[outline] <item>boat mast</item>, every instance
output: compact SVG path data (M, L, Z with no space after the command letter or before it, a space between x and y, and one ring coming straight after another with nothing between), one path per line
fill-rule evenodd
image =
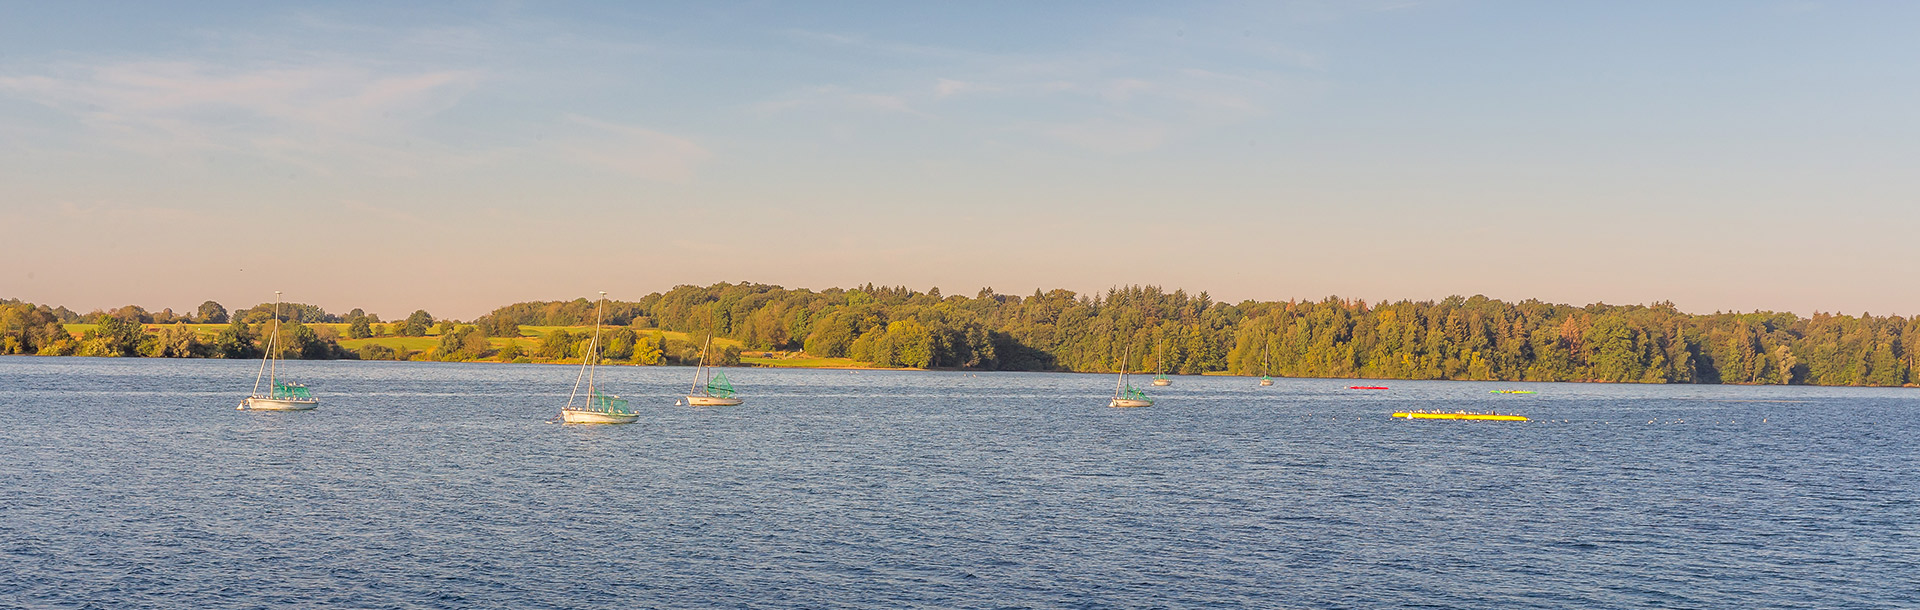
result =
M1123 356L1123 360L1119 368L1119 376L1116 383L1115 398L1119 398L1122 392L1122 388L1125 383L1127 364L1130 359L1130 343L1126 349Z
M1269 376L1269 368L1270 370L1268 351L1268 346L1267 341L1263 341L1263 364L1262 368L1263 378Z
M569 401L566 408L571 410L581 384L584 380L588 390L588 407L592 405L593 382L592 369L597 351L597 343L601 321L601 310L603 306L606 292L600 291L600 301L596 302L596 319L595 330L589 344L587 352L583 357L582 368L576 379L576 383L570 392Z
M597 346L601 328L606 292L600 291L600 300L596 302L596 320L594 334L590 341L586 358L588 362L587 377L588 398L591 403L594 392L594 375L597 370Z
M701 351L700 359L696 367L696 371L690 391L690 395L696 392L705 393L701 387L702 373L707 355L708 350L711 344L712 337L711 331Z
M256 376L256 382L251 393L252 396L257 396L260 383L267 375L268 361L271 357L273 351L271 345L272 338L270 337L269 348L263 351L262 361ZM280 292L276 291L275 317L277 323L278 309L278 303Z
M269 390L270 396L277 381L277 362L279 358L277 351L277 340L280 327L280 312L281 291L276 291L276 299L274 311L274 322L272 334L269 343L269 358L272 363L269 369Z

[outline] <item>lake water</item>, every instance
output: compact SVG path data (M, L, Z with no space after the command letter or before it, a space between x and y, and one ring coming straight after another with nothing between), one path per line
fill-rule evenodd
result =
M895 608L1399 607L1454 608L1893 608L1920 604L1920 389L1392 382L1388 391L1346 391L1349 381L1181 377L1148 409L1105 409L1114 379L1103 375L740 369L728 371L748 403L718 410L672 406L693 372L683 368L601 368L603 386L642 407L640 424L593 427L550 424L576 372L565 366L297 361L284 367L323 401L305 414L235 411L252 384L254 362L5 357L0 371L0 607ZM1391 420L1386 414L1407 408L1497 410L1532 416L1528 423ZM1538 395L1492 395L1493 388L1532 388Z

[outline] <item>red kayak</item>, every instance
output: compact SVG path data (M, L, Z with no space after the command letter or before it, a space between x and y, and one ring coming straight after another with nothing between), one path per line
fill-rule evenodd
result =
M1357 390L1387 390L1390 388L1383 386L1349 386L1348 389Z

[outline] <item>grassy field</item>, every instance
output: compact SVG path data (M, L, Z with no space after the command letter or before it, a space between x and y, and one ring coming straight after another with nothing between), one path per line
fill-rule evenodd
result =
M184 324L202 338L207 339L215 337L227 324ZM315 323L306 325L316 329L323 328L331 328L341 337L346 336L349 324L341 323ZM98 324L64 324L63 327L71 334L78 337L87 332L97 328ZM169 324L149 324L144 326L150 332L173 326ZM428 334L437 338L437 334L430 328Z
M356 350L368 345L380 345L397 350L403 348L413 351L425 351L434 348L439 342L439 337L400 337L391 336L360 339L344 339L338 340L339 345L348 350ZM504 346L507 339L500 339L496 346Z
M306 325L314 329L329 328L338 337L337 343L343 348L354 352L367 345L378 345L399 351L403 350L425 354L438 346L440 334L430 327L425 337L379 336L360 339L345 339L349 325L344 323L314 323ZM525 352L530 354L538 348L540 337L554 330L564 329L573 334L592 333L592 326L521 326L519 337L510 338L498 337L488 338L495 350L516 344ZM861 363L842 358L805 358L791 359L769 358L743 358L743 362L752 361L749 365L791 367L862 367ZM636 331L645 337L658 332L668 339L688 342L705 341L705 335L694 337L684 332L645 329ZM211 341L227 324L186 324L203 340ZM77 338L99 326L95 324L64 324L64 329ZM727 347L744 348L744 344L737 340L715 337L714 342L716 349ZM150 324L145 327L151 332L171 325ZM602 326L602 333L611 329ZM260 330L256 324L255 333Z
M779 358L748 357L744 356L740 359L743 365L783 368L874 368L871 364L857 361L847 358L827 358L813 357Z

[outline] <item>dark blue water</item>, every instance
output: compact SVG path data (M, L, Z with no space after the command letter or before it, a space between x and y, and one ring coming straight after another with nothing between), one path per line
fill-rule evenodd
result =
M560 366L299 361L287 367L324 402L309 413L235 412L255 369L249 362L0 357L0 607L896 608L1395 607L1462 608L1912 608L1920 598L1920 390L1884 389L1387 382L1389 392L1348 391L1339 380L1284 380L1266 389L1245 378L1179 378L1151 409L1105 409L1113 378L1094 375L738 370L728 373L749 399L744 407L702 410L671 405L691 372L680 368L602 368L605 386L645 407L641 424L592 428L549 424L575 372ZM1404 408L1499 410L1531 415L1532 423L1389 420L1386 413ZM1489 388L1535 388L1537 395L1488 395Z

